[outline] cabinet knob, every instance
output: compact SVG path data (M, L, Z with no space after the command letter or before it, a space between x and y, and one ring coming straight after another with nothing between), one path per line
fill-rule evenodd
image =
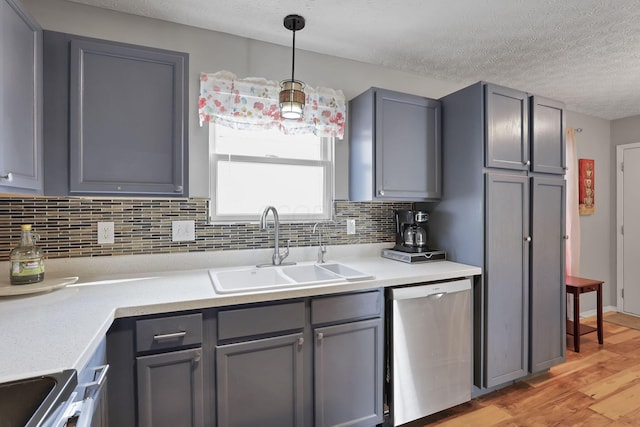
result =
M176 186L174 192L178 192L178 193L183 191L183 186Z
M523 165L529 166L530 165L530 161L528 160L525 162L523 162Z
M5 180L9 182L13 181L13 174L10 172L9 171L6 175L2 175L0 176L0 180Z
M304 344L304 339L303 337L299 337L298 340L298 345L301 346Z
M318 334L317 332L317 339L318 341L322 341L323 339L323 333L319 332Z
M195 364L199 363L201 359L201 353L199 350L195 355L192 362Z
M384 190L379 190L378 193L379 195L384 196L385 192L384 194Z
M568 240L569 240L569 235L565 235L564 234L563 239Z
M526 236L525 238L524 236L524 241L529 242L531 242L532 238L530 236Z

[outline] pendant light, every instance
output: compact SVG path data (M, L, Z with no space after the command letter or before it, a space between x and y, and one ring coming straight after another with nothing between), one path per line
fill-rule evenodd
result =
M304 82L295 80L294 76L295 64L295 32L301 30L305 27L305 18L299 15L289 15L284 18L284 27L293 32L292 65L291 80L285 80L281 82L281 90L279 94L279 103L281 116L286 119L298 119L303 117L303 111L305 104Z

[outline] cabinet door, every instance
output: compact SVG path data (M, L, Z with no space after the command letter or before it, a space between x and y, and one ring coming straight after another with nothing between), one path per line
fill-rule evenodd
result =
M315 392L314 396L315 406L315 427L331 426L372 426L382 422L383 348L383 324L380 318L315 329L314 366Z
M302 426L304 406L303 397L303 338L301 333L220 346L216 348L218 427L250 427L259 425L284 427L291 426Z
M532 128L531 137L531 171L554 174L564 174L566 169L565 150L565 123L564 104L559 102L536 96L531 97L531 112Z
M380 199L407 200L439 199L441 195L441 137L440 133L441 123L440 119L441 109L439 101L377 88L375 95L375 197Z
M484 386L489 387L522 377L527 373L528 352L529 260L529 193L528 176L488 173L486 177L486 219L484 303Z
M43 188L42 171L42 30L26 13L18 0L0 0L0 55L2 62L0 69L0 90L2 94L0 102L0 192L20 192L24 190L28 193L41 193Z
M194 427L199 427L204 425L203 375L201 357L202 349L196 348L187 350L137 357L138 413L138 422L140 427L173 427L177 426Z
M528 98L527 93L490 84L486 84L485 89L485 110L486 130L485 167L519 170L527 170L529 166L529 125Z
M132 194L182 196L187 194L185 188L187 177L186 158L186 98L187 59L186 55L148 48L125 45L96 40L72 39L70 55L70 181L70 194Z
M566 324L565 319L566 302L565 291L565 182L563 178L541 178L533 177L532 182L532 217L531 276L531 315L530 366L533 373L541 371L564 361L566 340L565 335Z

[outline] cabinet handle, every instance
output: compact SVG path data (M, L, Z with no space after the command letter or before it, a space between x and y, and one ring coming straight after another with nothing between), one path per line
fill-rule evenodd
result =
M384 190L379 190L378 193L379 195L384 196L385 192L384 194Z
M174 192L182 192L183 190L183 186L176 186Z
M532 238L530 236L526 236L525 238L524 236L524 241L529 242L531 242Z
M201 352L199 351L197 351L196 354L193 359L193 364L196 364L200 362L201 358Z
M317 339L318 341L322 341L323 339L323 334L324 333L321 332L317 333Z
M523 165L528 166L530 165L530 161L528 160L525 162L523 162Z
M157 334L153 336L153 340L156 341L168 340L180 338L186 336L187 332L185 331L182 331L178 332L163 334Z
M10 172L9 172L5 175L0 176L0 180L5 180L9 182L13 181L13 174Z
M304 342L304 338L303 337L299 337L298 340L298 345L301 346L302 346Z

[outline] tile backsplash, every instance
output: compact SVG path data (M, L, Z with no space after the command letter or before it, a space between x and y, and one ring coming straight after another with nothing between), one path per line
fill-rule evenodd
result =
M30 223L40 238L39 243L48 258L63 258L76 257L211 251L263 248L273 248L273 230L259 231L257 222L246 224L218 225L207 224L207 199L124 199L44 197L0 197L0 261L8 260L10 251L19 241L21 224ZM393 209L410 209L412 203L400 202L358 202L336 201L334 205L335 213L334 221L322 223L323 241L330 245L394 242ZM281 224L281 245L290 239L292 248L317 244L317 235L312 234L313 223ZM195 220L195 241L185 242L172 242L172 223L176 220ZM97 244L97 225L99 221L114 222L115 243L101 245ZM346 219L356 219L357 234L346 235Z

